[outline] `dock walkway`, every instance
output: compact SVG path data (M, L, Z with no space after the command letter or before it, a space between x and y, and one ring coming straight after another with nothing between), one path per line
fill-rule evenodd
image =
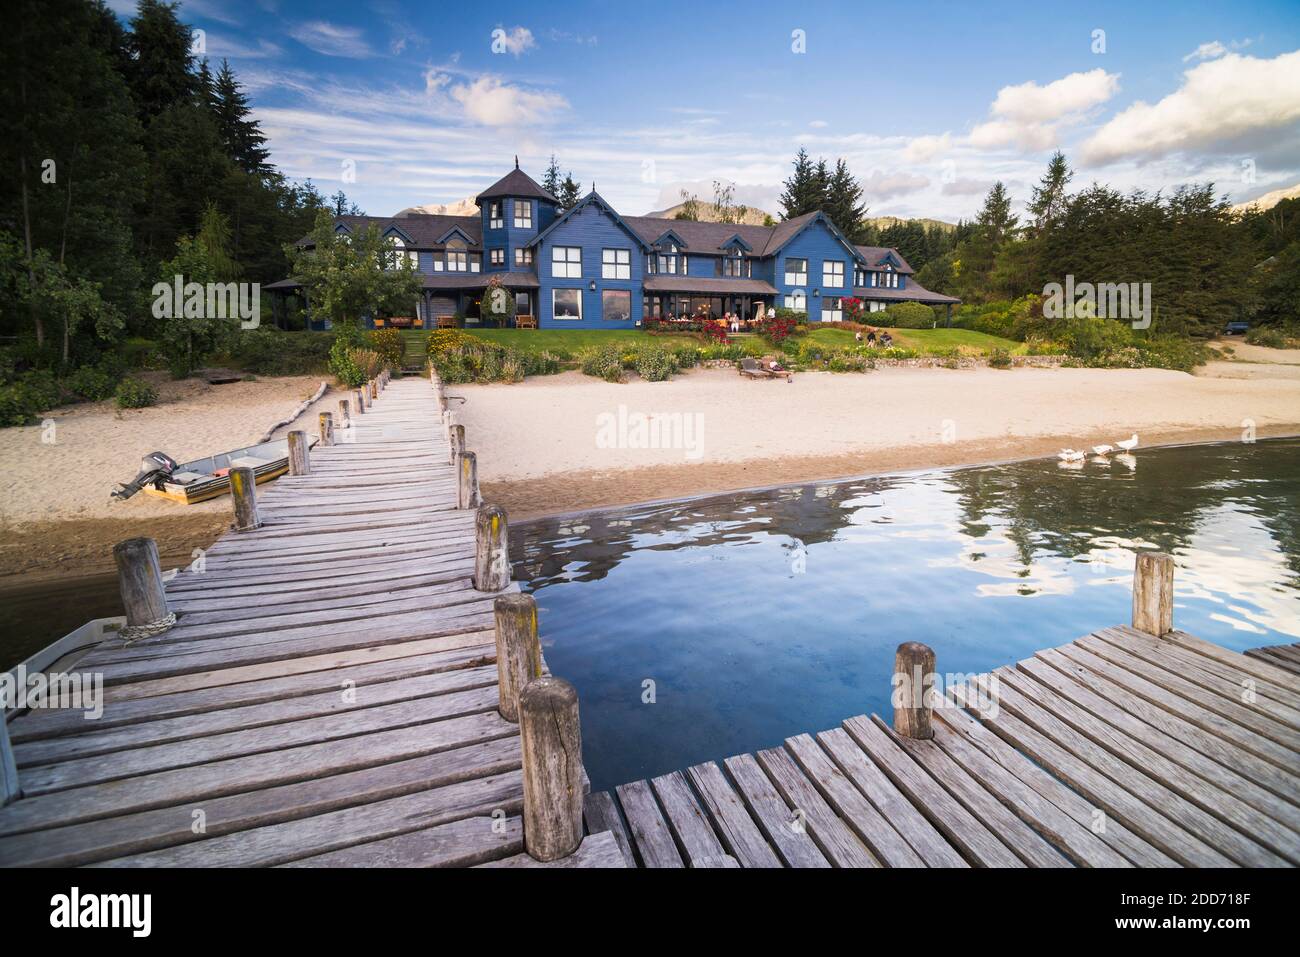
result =
M933 736L925 741L897 733L880 717L854 716L832 730L788 738L783 746L713 762L588 796L585 813L590 830L612 830L628 865L650 867L1295 866L1300 854L1300 674L1263 654L1245 656L1175 630L1160 638L1125 627L1106 629L949 689L951 706L933 708ZM994 699L991 677L997 678L996 713L977 705ZM1298 664L1293 647L1280 657Z
M519 726L499 716L492 594L475 590L471 578L475 553L474 509L457 509L457 483L432 384L425 378L394 379L333 445L312 450L309 475L286 476L256 490L261 528L224 534L194 567L177 573L165 590L179 621L170 631L127 645L112 638L75 663L76 672L103 675L105 711L97 721L71 711L29 711L8 722L22 797L0 810L0 865L220 866L529 865L521 833L522 784ZM611 835L602 834L556 865L622 864Z

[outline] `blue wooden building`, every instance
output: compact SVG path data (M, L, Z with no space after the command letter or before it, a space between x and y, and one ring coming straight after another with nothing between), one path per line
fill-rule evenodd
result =
M649 318L720 317L728 313L750 320L781 306L806 313L811 321L841 321L844 317L844 300L855 296L872 312L904 300L950 307L960 301L922 288L913 277L914 271L896 249L853 245L824 213L814 212L770 227L623 216L594 190L568 210L518 166L477 196L478 216L408 215L393 218L340 216L335 230L349 232L376 224L398 253L413 259L424 286L409 315L370 318L370 325L385 323L430 328L451 318L472 326L478 322L480 300L490 277L496 276L515 297L517 321L545 328L633 329ZM299 287L290 279L265 287L272 292L290 293Z

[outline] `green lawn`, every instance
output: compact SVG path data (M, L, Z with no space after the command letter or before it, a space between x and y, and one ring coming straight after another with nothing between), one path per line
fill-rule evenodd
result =
M923 352L961 348L985 351L1000 347L1012 353L1025 352L1024 344L1008 339L970 330L938 328L934 329L889 329L896 346L919 349ZM822 327L813 329L808 337L829 346L850 346L855 343L854 334L851 330Z

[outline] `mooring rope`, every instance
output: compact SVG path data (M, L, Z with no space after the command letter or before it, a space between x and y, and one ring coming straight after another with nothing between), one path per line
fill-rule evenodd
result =
M173 611L164 617L152 622L136 626L125 625L118 630L118 634L124 645L160 634L168 630L176 624L177 616Z

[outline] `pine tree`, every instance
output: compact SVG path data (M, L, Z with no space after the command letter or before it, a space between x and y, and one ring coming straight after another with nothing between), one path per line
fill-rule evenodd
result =
M147 125L174 104L190 99L197 92L197 79L193 66L191 29L176 18L176 5L152 0L139 0L136 15L132 18L129 49L131 55L129 81L140 118Z
M996 246L1014 234L1019 218L1011 214L1011 199L1002 182L997 180L987 195L983 206L977 217L977 224L984 233L989 242Z
M557 196L562 210L567 210L576 206L581 197L581 184L573 180L571 170L561 184Z
M344 191L341 189L329 198L329 207L334 217L349 216L361 216L365 215L356 203L349 200Z
M541 184L546 191L558 199L562 183L560 171L554 154L552 154Z
M265 147L266 138L256 120L249 119L251 112L247 99L227 61L223 59L221 68L215 82L215 101L214 110L218 131L226 145L227 154L241 170L251 175L262 175L270 171L267 162L270 153Z
M834 224L854 243L862 243L864 234L863 221L867 213L867 206L861 202L862 189L856 178L852 175L843 159L838 159L829 183L824 210Z
M1073 176L1063 153L1058 150L1051 157L1047 171L1040 181L1039 185L1033 188L1031 199L1027 207L1033 218L1033 230L1037 234L1051 228L1063 213L1067 197L1066 189Z
M825 194L824 183L818 181L818 169L811 161L805 148L801 147L792 164L795 172L784 183L784 189L780 197L783 219L789 220L821 208ZM824 161L821 165L824 171Z

